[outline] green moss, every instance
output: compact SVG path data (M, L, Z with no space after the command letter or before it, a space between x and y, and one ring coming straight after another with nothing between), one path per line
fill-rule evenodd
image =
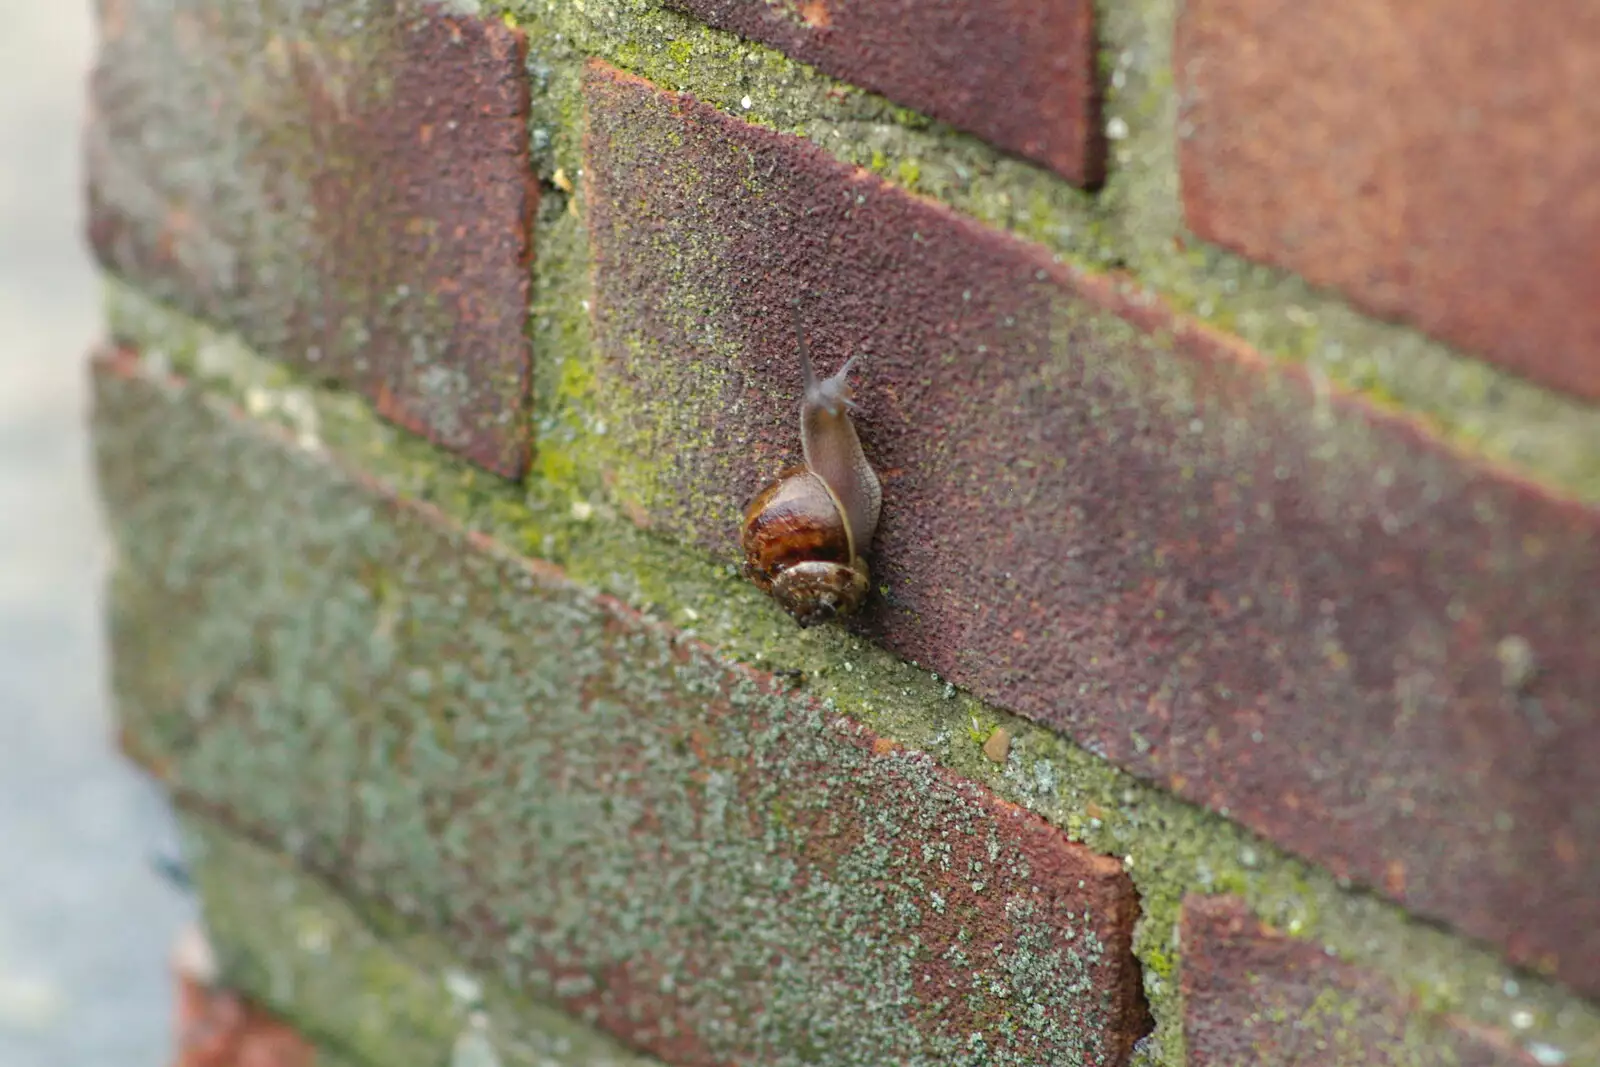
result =
M348 395L316 390L230 341L113 284L109 290L114 333L142 341L148 364L177 368L243 405L251 402L295 436L306 422L316 431L303 446L349 456L374 475L514 548L558 563L575 579L621 598L709 643L720 655L773 671L793 672L812 694L840 712L1045 816L1094 850L1129 857L1143 912L1134 940L1159 1028L1160 1063L1181 1063L1180 1007L1174 982L1175 930L1186 892L1237 892L1275 927L1334 946L1342 955L1381 969L1436 1004L1495 1022L1515 1009L1537 1012L1544 1041L1574 1051L1600 1048L1600 1014L1538 979L1517 975L1517 993L1507 994L1509 975L1490 954L1430 926L1409 921L1400 909L1341 887L1325 872L1312 869L1229 823L1124 774L1048 730L1006 714L841 630L798 630L725 564L640 532L601 497L580 518L569 495L537 482L524 492L465 466L375 419L364 405ZM1002 768L984 758L980 746L995 725L1012 733L1011 756ZM781 807L772 809L778 826L790 816ZM381 588L403 588L391 578L372 587Z
M107 68L116 84L140 86L138 107L116 106L128 93L113 94L99 127L106 161L95 171L96 197L108 215L128 220L125 250L111 257L131 266L151 291L238 329L264 350L310 370L346 380L360 373L373 337L405 336L410 359L386 368L385 385L405 398L411 417L457 443L497 439L492 415L521 383L509 367L470 377L439 354L463 333L458 310L435 291L444 258L460 250L431 227L413 228L394 191L395 146L348 134L378 114L391 114L410 84L392 73L404 63L416 70L415 40L392 0L350 0L301 10L282 5L129 4L122 29L106 41ZM126 247L150 248L170 241L164 256L186 265L178 272L163 271Z
M1127 268L1145 285L1176 306L1284 361L1307 364L1330 381L1408 413L1424 416L1446 438L1588 501L1600 501L1600 413L1468 358L1405 327L1379 322L1289 276L1187 238L1177 197L1176 120L1171 57L1176 0L1097 5L1108 122L1119 121L1128 133L1112 145L1109 182L1097 196L1087 195L1041 169L998 153L976 139L860 89L840 83L778 53L640 0L588 0L582 6L553 0L501 0L489 9L514 12L530 32L539 68L553 70L536 125L553 138L553 159L571 174L580 169L578 71L587 55L596 55L672 90L681 90L760 125L809 138L845 161L873 170L903 188L943 200L964 214L1050 248L1062 260L1088 269Z
M388 910L367 902L359 908L324 884L284 860L198 816L184 816L186 844L206 906L206 923L227 983L250 990L320 1044L318 1061L386 1067L432 1067L452 1061L452 1053L488 1046L504 1067L644 1067L648 1062L558 1012L526 1000L492 977L466 972L450 948Z
M1016 1049L978 1057L942 1015L923 1030L879 1026L879 999L922 1000L915 967L921 947L950 945L971 971L973 1026L1004 1027L1012 994L1038 1008L1021 1033L1070 1059L1094 1060L1107 999L1092 982L1102 950L1084 916L1032 910L1029 838L1001 831L985 798L953 783L920 755L879 755L853 725L775 691L677 634L618 614L567 583L551 582L498 553L469 550L460 537L408 509L397 509L323 459L220 418L204 394L119 378L98 380L102 480L123 551L116 629L124 724L167 764L178 787L367 900L385 901L412 923L452 931L460 958L505 974L514 985L620 1022L644 995L616 975L653 985L652 962L680 987L662 1010L634 1020L642 1028L760 1009L761 1027L695 1027L713 1057L793 1064L798 1035L814 1035L830 1063L1024 1064ZM337 926L319 909L290 905L286 922L302 950L349 959L351 949L330 944ZM416 983L367 973L360 991L387 999L398 1032L438 1015L402 1002ZM283 975L233 968L243 986L285 1000ZM948 925L922 923L930 887L954 900ZM169 695L210 676L195 717ZM953 844L956 867L927 847L934 826ZM378 1040L359 1015L342 1021L354 1040ZM226 910L260 911L259 896L222 903ZM163 492L153 499L144 488L163 471ZM165 630L139 621L172 615ZM700 930L721 932L708 950Z
M647 429L669 425L647 398L619 388L597 397L601 380L587 308L589 267L581 185L569 194L550 186L538 222L539 265L534 298L536 477L520 489L483 475L375 419L359 399L318 386L114 284L110 308L117 334L141 341L152 365L164 361L286 430L302 447L331 450L521 552L552 561L581 581L687 629L733 660L800 673L810 689L841 711L1034 809L1095 849L1130 856L1145 909L1136 944L1159 1021L1163 1062L1182 1063L1173 935L1183 893L1195 889L1240 893L1266 919L1396 975L1430 1003L1501 1023L1512 1008L1536 1010L1551 1043L1600 1056L1596 1011L1538 980L1519 977L1521 993L1504 995L1508 974L1488 953L1407 918L1397 909L1354 892L1230 825L1129 777L1057 736L986 706L845 633L826 630L798 632L722 561L640 532L624 516L631 506L655 510L661 470L615 441L617 418ZM1196 243L1173 247L1178 233L1170 69L1171 2L1101 3L1102 63L1123 84L1108 91L1107 117L1124 119L1130 134L1114 146L1111 181L1096 198L964 135L753 45L637 0L589 0L584 4L528 2L485 5L528 30L535 103L530 124L541 178L582 173L580 66L589 53L778 129L811 138L839 156L1093 269L1123 264L1170 301L1288 361L1305 363L1377 403L1429 418L1441 433L1587 499L1600 501L1600 421L1593 410L1525 385L1404 329L1375 322L1293 280ZM983 758L973 718L1013 733L1013 756L1002 769ZM681 387L709 401L719 393L716 374L703 367Z
M1163 947L1153 945L1145 947L1140 957L1147 972L1165 982L1175 979L1177 974L1177 960L1175 955Z

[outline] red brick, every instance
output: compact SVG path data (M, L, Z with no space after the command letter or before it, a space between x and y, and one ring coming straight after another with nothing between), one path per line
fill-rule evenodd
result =
M125 357L99 366L97 416L101 476L122 560L113 624L119 716L141 752L166 773L180 800L293 853L339 885L445 930L462 957L679 1066L767 1063L809 1048L812 1061L877 1063L1122 1062L1149 1025L1130 941L1138 900L1119 862L1074 844L1046 822L759 674L491 542L242 420L138 377Z
M765 43L837 77L866 87L974 134L1007 151L1048 166L1078 185L1097 185L1104 177L1105 146L1100 119L1092 0L808 0L790 4L751 3L746 0L668 0L710 23Z
M1244 1063L1265 1067L1318 1067L1357 1063L1380 1067L1534 1067L1534 1059L1516 1049L1507 1036L1447 1017L1425 1014L1381 975L1330 957L1317 944L1285 937L1260 925L1237 897L1187 897L1181 922L1183 1020L1188 1067L1235 1067Z
M530 355L525 334L536 188L529 165L523 36L500 23L442 14L431 7L376 6L362 19L338 8L273 16L272 5L221 6L201 0L126 0L108 9L104 47L93 80L89 150L90 241L108 268L188 312L239 331L256 346L313 374L361 390L389 417L498 473L519 477L527 462Z
M1174 315L1119 281L1062 269L1040 251L842 165L818 149L595 64L588 77L587 179L602 397L620 397L606 422L620 455L674 454L670 469L650 462L648 494L623 502L659 529L736 559L740 507L797 452L797 373L789 301L800 296L816 359L829 370L849 351L869 350L855 377L859 430L884 482L883 518L870 563L887 594L872 596L857 629L901 654L1303 854L1596 993L1600 982L1600 663L1592 653L1600 610L1600 515L1447 448L1422 430Z
M175 1036L177 1055L174 1067L313 1067L317 1059L313 1045L287 1025L227 989L206 986L188 976L179 976Z
M1600 101L1593 58L1600 49L1600 9L1585 0L1552 0L1531 10L1510 0L1365 0L1336 4L1296 4L1273 0L1189 0L1180 19L1174 64L1182 97L1181 179L1187 221L1197 235L1337 290L1375 314L1400 319L1545 385L1600 400L1600 138Z

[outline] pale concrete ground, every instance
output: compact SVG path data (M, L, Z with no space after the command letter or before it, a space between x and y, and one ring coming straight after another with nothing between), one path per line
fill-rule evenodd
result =
M191 904L153 872L149 858L171 832L160 796L112 751L107 705L101 593L109 555L95 498L85 421L88 404L83 358L99 332L96 278L82 243L78 135L93 32L88 0L55 0L45 3L5 4L4 34L0 34L0 1065L7 1067L158 1067L170 1062L171 985L164 960Z

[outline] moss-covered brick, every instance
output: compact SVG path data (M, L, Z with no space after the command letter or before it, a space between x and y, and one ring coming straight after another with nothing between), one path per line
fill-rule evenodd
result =
M187 850L205 905L206 927L221 967L223 986L242 986L319 1043L316 1067L338 1062L383 1067L648 1067L658 1061L632 1054L608 1038L556 1011L511 992L494 971L472 971L438 938L370 901L355 904L281 855L228 831L216 821L186 812L183 822ZM237 1067L231 1060L215 1067Z
M257 346L326 380L361 390L388 416L499 473L519 476L527 466L530 359L526 336L533 217L538 191L529 163L524 36L502 24L393 0L218 5L207 0L121 0L102 4L103 45L93 81L93 120L88 141L91 240L107 267L181 307L240 331Z
M1184 1025L1188 1067L1421 1067L1536 1067L1540 1060L1515 1046L1508 1036L1425 1010L1379 975L1334 958L1314 946L1263 927L1237 898L1195 896L1185 902L1182 921Z
M767 43L851 83L869 88L977 135L996 146L1044 164L1080 185L1095 185L1103 178L1105 141L1099 115L1093 5L1090 0L1063 0L1045 5L1028 0L791 0L776 4L756 4L733 0L668 0L708 22Z
M488 13L507 14L530 34L534 156L551 192L582 171L579 86L582 64L593 55L759 125L806 137L846 162L875 170L910 192L940 200L972 218L1035 241L1063 262L1089 269L1124 269L1143 288L1215 327L1237 335L1270 357L1302 365L1317 376L1418 416L1452 442L1594 502L1600 501L1600 410L1461 354L1417 330L1364 316L1340 296L1192 237L1183 225L1178 176L1179 125L1172 56L1177 0L1100 0L1095 18L1111 155L1106 185L1095 195L918 113L648 0L456 0ZM581 262L539 280L548 296L535 317L542 356L560 345L564 363L582 363L578 311L585 297ZM562 470L574 457L565 436L589 411L540 417L562 434ZM542 263L552 245L569 231L540 229Z
M896 189L803 140L754 126L598 62L590 66L586 183L599 363L595 396L608 428L609 482L624 508L654 528L735 559L738 514L766 478L797 457L798 369L789 303L798 297L814 353L830 367L859 352L857 425L884 480L884 512L871 563L879 589L858 631L987 699L1066 732L1082 745L1427 914L1446 920L1586 990L1600 989L1600 767L1600 662L1590 653L1600 608L1600 511L1538 490L1315 378L1265 361L1108 279L1066 270L1028 246Z
M1372 313L1401 319L1548 386L1600 401L1600 147L1600 93L1592 92L1592 58L1600 46L1600 13L1586 0L1550 0L1533 17L1507 20L1508 8L1496 0L1419 0L1400 10L1381 0L1286 8L1275 0L1189 0L1179 21L1175 54L1183 202L1187 224L1200 236L1341 291Z
M409 22L381 0L283 0L224 13L191 0L100 3L109 57L153 33L155 51L175 60L147 80L117 78L110 64L101 67L101 125L90 136L97 193L113 188L132 205L125 219L97 213L92 235L127 255L141 243L156 249L125 276L145 292L113 282L115 336L137 340L151 369L175 365L203 381L213 398L233 397L260 421L285 427L300 463L325 462L324 450L518 552L560 563L568 575L707 642L718 657L772 670L838 714L867 725L886 746L890 738L1038 813L1074 840L1121 858L1141 897L1134 949L1159 1027L1134 1062L1175 1067L1183 1063L1183 1002L1177 991L1181 895L1196 888L1241 894L1250 908L1294 937L1336 951L1393 980L1404 1003L1418 1002L1512 1030L1541 1065L1600 1063L1600 1008L1538 976L1513 970L1495 945L1477 945L1352 886L1338 863L1331 872L1291 856L1227 818L1230 808L1193 808L1162 788L1170 779L1150 774L1134 779L1096 753L1138 766L1089 737L1081 748L1056 731L1008 714L1004 694L989 703L871 641L873 631L829 628L799 634L724 565L726 543L675 536L686 530L731 531L731 515L705 526L695 516L731 508L721 451L732 446L715 435L716 419L741 430L758 427L757 463L793 452L786 292L769 329L737 300L732 313L715 304L716 286L684 286L720 249L713 233L693 251L708 258L672 280L689 301L739 325L705 332L697 365L651 365L649 346L636 344L625 361L591 343L582 76L590 56L601 56L664 87L693 91L701 102L765 129L800 136L898 186L1037 244L1036 254L1078 267L1129 269L1126 290L1112 297L1097 279L1076 276L1092 309L1089 333L1119 327L1102 313L1141 299L1135 285L1257 346L1260 352L1306 366L1321 417L1356 409L1339 390L1353 386L1369 404L1429 420L1421 436L1436 459L1437 439L1515 465L1591 504L1600 500L1600 410L1465 357L1417 331L1379 322L1350 308L1337 294L1200 242L1185 234L1178 199L1180 121L1173 63L1177 0L1098 1L1112 166L1108 183L1095 197L942 124L650 0L450 0L447 6L468 18ZM408 69L400 29L454 26L529 47L524 68L534 105L527 113L531 163L545 183L538 204L539 270L534 291L536 476L517 486L474 469L372 418L361 399L327 384L355 384L383 402L383 393L356 377L365 339L359 329L391 323L381 286L350 276L332 297L379 310L353 323L349 351L359 362L333 370L323 352L284 342L295 323L274 286L288 279L307 297L329 300L319 265L324 250L347 272L384 227L372 225L394 193L348 162L369 157L358 134L367 112L303 145L305 129L317 129L271 79L282 74L281 49L260 26L276 26L314 68L303 80L324 96L387 102L395 110L391 73ZM149 637L199 602L198 580L183 561L208 536L194 526L158 562L169 598L119 578L117 683L127 707L146 701L169 712L127 733L129 746L168 770L224 782L239 775L266 823L294 828L271 845L329 873L341 892L340 849L388 812L401 824L384 840L419 871L445 861L415 842L411 764L381 777L360 778L368 764L414 749L366 747L390 734L344 729L333 709L367 678L359 669L346 677L305 651L327 638L347 647L339 595L307 625L304 614L262 621L249 636L220 608L215 630L189 630L163 646ZM419 1036L417 1047L441 1063L440 1049L461 1036L461 1003L441 1008L428 973L408 985L368 953L416 945L415 928L428 916L397 916L392 904L416 905L414 886L385 908L366 895L358 919L369 924L367 941L334 936L338 948L322 957L313 952L338 900L321 887L328 908L275 946L265 917L252 938L250 905L272 913L272 901L239 882L257 878L286 900L290 883L305 889L304 870L257 849L236 878L202 874L224 948L233 950L240 980L257 996L292 989L297 1019L321 1017L324 1036L353 1028L344 1010L358 1006L303 970L339 972L356 961L367 980L347 987L409 990L400 1000L366 1000L361 1025L370 1038L389 1008L407 1020L355 1059L405 1064L407 1036ZM1414 821L1408 841L1417 847L1381 871L1387 885L1399 885L1444 859L1461 859L1457 836L1434 846L1425 818L1456 834L1449 796L1419 795L1410 785L1428 782L1404 760L1419 730L1431 742L1478 730L1478 759L1458 768L1463 789L1507 774L1589 787L1593 780L1569 773L1587 734L1550 758L1571 733L1545 715L1552 678L1546 650L1521 629L1495 639L1485 673L1499 679L1506 709L1543 741L1530 749L1523 733L1471 715L1457 724L1425 707L1418 722L1414 689L1395 688L1393 721L1378 716L1365 725L1392 749L1381 770L1393 825ZM1482 862L1492 879L1530 857L1568 873L1575 853L1548 826L1526 822L1520 808L1494 810L1495 836L1490 843L1521 839L1512 852L1489 851ZM293 598L346 557L257 566L242 555L215 567L240 569L230 589L240 603L265 594L269 616L279 604L281 577ZM157 757L195 750L194 724L216 708L248 708L246 731L283 725L274 745L220 744L191 763ZM296 219L275 213L296 181L330 161L337 165L325 186L358 193L330 216L341 245L327 238L315 213ZM107 120L160 158L157 181L103 164ZM1462 517L1495 535L1481 555L1441 563L1490 570L1506 586L1523 575L1502 567L1518 525L1495 525L1494 517ZM201 521L143 487L124 486L117 517L133 514L173 529ZM1339 727L1309 739L1296 753L1337 794L1346 763ZM682 485L712 487L680 500L660 454L639 447L657 418L672 424L661 445L687 454L699 466L680 477ZM1509 890L1490 901L1512 926L1528 916L1539 929L1549 929L1548 901ZM445 326L435 302L406 307L394 321L407 341ZM141 468L181 484L192 457L183 448ZM155 238L118 228L174 203L180 208ZM1339 448L1340 436L1305 438L1329 444L1332 460L1350 459L1349 484L1359 481L1361 464L1385 457ZM496 1037L538 1013L526 1004L489 1009ZM1466 639L1483 649L1484 614L1444 610ZM368 591L383 603L403 605L386 570L366 573ZM152 299L238 330L280 363ZM540 1062L546 1043L508 1048L496 1041L493 1052L507 1062ZM241 475L235 485L281 500L272 472ZM430 944L436 972L453 967L449 989L464 988L452 949ZM204 35L241 36L261 46L217 54ZM1235 754L1252 774L1281 740ZM200 237L193 232L190 204L220 207ZM766 367L741 380L752 331ZM350 525L357 556L372 550L365 518ZM184 140L222 114L222 141ZM1135 754L1169 739L1145 730L1131 734ZM1519 950L1516 956L1549 975L1560 961ZM469 1061L487 1048L474 1029L457 1050ZM285 176L255 165L259 152L291 163ZM872 413L879 445L897 440L880 410ZM946 624L981 628L995 621L958 611ZM1428 668L1425 658L1394 664L1408 679ZM409 256L382 251L369 261L384 270ZM518 300L493 292L495 308L520 316ZM1164 334L1137 358L1166 359ZM1436 504L1428 492L1453 483L1424 479L1424 511ZM249 215L246 239L219 232ZM1385 499L1402 500L1416 485L1401 479ZM350 774L363 786L359 802L345 803ZM1518 547L1531 557L1549 547L1525 536ZM1007 751L998 760L984 746L1008 734ZM274 765L302 788L276 788ZM1345 632L1334 633L1329 662L1336 664ZM246 205L243 213L220 213L227 197ZM146 129L129 119L142 108L153 117ZM1338 1001L1341 1018L1368 1001ZM428 1002L414 1027L406 1006ZM1444 546L1460 546L1459 533L1447 528ZM506 975L538 993L520 970ZM747 427L727 405L745 405ZM155 412L175 398L147 398ZM655 525L646 534L622 516ZM284 696L305 697L303 707L284 704ZM1480 871L1458 866L1465 883ZM185 794L191 806L204 803L198 793Z
M447 933L460 956L675 1064L1122 1064L1149 1026L1131 942L1138 902L1121 862L1076 844L1041 818L764 676L727 663L696 642L568 583L551 567L515 558L422 505L402 503L310 452L138 378L125 360L103 365L98 382L100 468L119 543L114 633L120 713L129 748L165 773L179 796L271 841L350 890Z
M600 496L572 495L571 487L535 478L520 486L489 476L378 419L356 395L315 389L292 370L249 351L237 338L209 328L114 283L108 308L120 334L142 338L141 364L159 380L179 368L214 401L232 402L300 448L336 456L405 495L429 501L468 527L559 565L569 576L712 644L723 655L778 675L837 710L1044 817L1096 851L1119 855L1139 891L1141 915L1133 942L1157 1026L1134 1063L1175 1067L1183 1063L1178 931L1182 897L1195 889L1236 893L1273 926L1385 974L1424 1003L1513 1031L1550 1064L1600 1062L1600 1010L1546 979L1509 967L1496 952L1413 916L1224 819L1127 774L1048 729L1019 718L837 626L801 631L733 568L691 548L643 532ZM1004 765L993 762L981 748L998 725L1012 734Z

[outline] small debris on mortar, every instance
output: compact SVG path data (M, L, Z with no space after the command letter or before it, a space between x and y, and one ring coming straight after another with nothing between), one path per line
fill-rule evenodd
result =
M996 727L982 746L985 757L998 764L1004 764L1008 757L1011 741L1011 734L1003 727Z

